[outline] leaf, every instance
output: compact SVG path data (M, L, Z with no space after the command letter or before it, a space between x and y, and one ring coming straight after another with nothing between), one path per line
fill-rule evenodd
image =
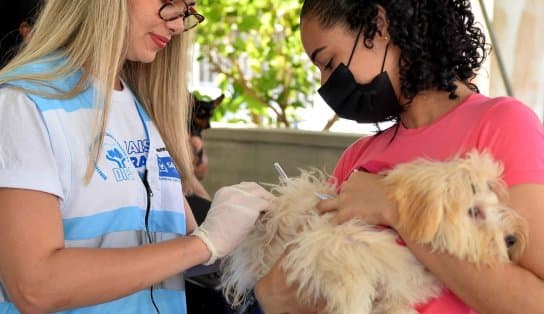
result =
M287 125L297 125L296 109L312 105L312 98L319 83L317 71L305 54L300 40L299 17L302 0L241 0L237 1L215 0L199 0L198 9L206 18L205 23L198 27L196 39L201 49L199 60L215 62L214 67L218 76L217 85L229 96L215 112L214 118L223 121L253 121L268 126L285 125L282 117L288 117ZM256 119L258 115L266 117Z
M248 32L252 30L255 30L259 28L261 23L259 18L255 15L251 16L245 16L240 24L238 24L238 31L241 32Z

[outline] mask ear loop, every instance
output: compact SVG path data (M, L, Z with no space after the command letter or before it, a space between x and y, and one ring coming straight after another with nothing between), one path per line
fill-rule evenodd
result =
M347 66L349 69L349 66L353 57L355 50L358 44L359 39L362 32L363 26L362 24L358 32L358 34L351 53L348 61Z
M387 43L385 51L384 59L383 59L381 68L381 72L384 72L384 67L388 51L389 43Z

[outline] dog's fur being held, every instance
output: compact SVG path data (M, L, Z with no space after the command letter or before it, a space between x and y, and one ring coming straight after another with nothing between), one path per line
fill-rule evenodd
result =
M288 252L281 264L287 274L287 283L297 285L297 298L308 304L325 304L324 312L332 314L416 313L413 305L422 304L441 293L443 287L416 259L406 247L398 244L397 233L389 229L378 228L356 219L335 226L329 221L332 214L320 215L314 209L319 200L314 192L335 195L335 187L328 183L327 177L321 171L302 171L301 176L289 179L273 188L277 196L272 208L258 222L245 241L226 258L223 265L222 286L227 299L235 306L242 304L258 280L266 274L288 246ZM435 251L448 253L482 267L492 267L496 263L506 263L519 257L525 247L526 229L523 219L505 204L506 191L500 178L503 168L487 154L473 152L464 157L442 162L419 160L399 165L386 173L383 179L387 194L399 211L398 230L413 241L429 245Z

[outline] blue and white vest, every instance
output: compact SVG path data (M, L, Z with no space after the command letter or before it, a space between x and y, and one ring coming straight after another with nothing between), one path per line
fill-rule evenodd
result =
M148 235L154 243L186 235L186 221L180 176L174 165L157 129L139 102L135 100L149 143L146 164L147 180L150 190L149 197L143 180L130 160L124 147L116 138L115 131L118 127L112 119L108 122L107 131L95 171L89 184L85 185L83 179L88 160L93 127L96 113L93 88L89 88L72 99L48 99L29 93L28 97L35 103L43 118L50 140L63 192L61 207L66 247L113 248L133 247L148 243ZM151 298L150 288L111 302L63 312L69 313L155 313ZM161 314L186 312L183 274L179 274L154 286L153 296ZM14 72L20 73L37 73L50 71L62 61L46 62L29 65ZM67 92L79 80L80 72L53 82L53 86ZM3 287L0 286L0 313L19 313L8 299ZM32 90L53 91L49 88L25 81L13 81L8 84ZM146 210L149 205L149 212L146 234Z

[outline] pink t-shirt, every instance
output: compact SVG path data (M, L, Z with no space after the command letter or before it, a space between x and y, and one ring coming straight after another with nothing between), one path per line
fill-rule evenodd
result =
M460 155L473 149L490 152L496 160L501 161L504 167L503 179L508 186L525 183L544 184L544 129L541 122L532 110L515 99L507 97L489 98L479 94L472 94L466 100L430 125L414 129L407 129L400 125L395 135L395 126L378 135L362 138L348 147L339 160L333 174L341 185L355 169L362 169L374 173L390 168L400 163L408 162L421 157L437 160L444 160L456 155ZM447 290L438 298L416 309L422 314L460 314L475 313L452 293Z

